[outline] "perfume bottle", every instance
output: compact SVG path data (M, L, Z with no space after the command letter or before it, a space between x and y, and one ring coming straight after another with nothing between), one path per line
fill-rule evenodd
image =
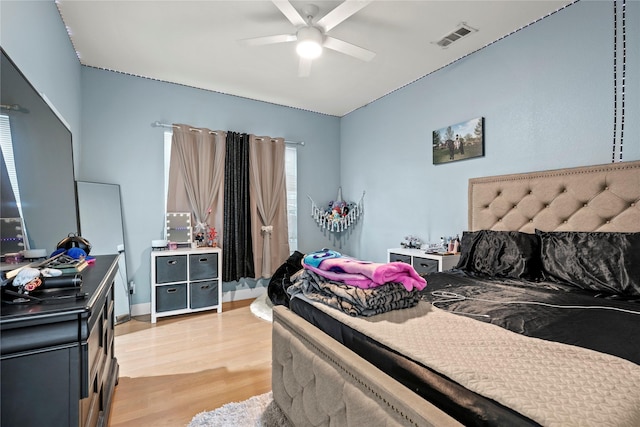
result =
M453 241L453 250L452 252L456 253L460 252L460 242L459 235L456 235L456 237Z

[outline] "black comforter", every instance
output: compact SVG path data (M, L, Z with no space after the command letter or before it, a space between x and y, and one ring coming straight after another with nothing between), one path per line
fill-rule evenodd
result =
M640 365L640 298L633 299L604 294L599 294L552 282L533 282L508 279L495 279L471 276L461 271L428 275L428 286L423 292L423 298L433 303L436 307L492 323L523 335L574 345L621 357Z

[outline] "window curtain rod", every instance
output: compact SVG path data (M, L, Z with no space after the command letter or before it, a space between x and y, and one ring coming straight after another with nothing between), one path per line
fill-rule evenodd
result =
M180 127L175 125L159 122L161 121L156 121L151 124L152 127L173 128L178 128ZM302 141L293 141L285 140L284 142L287 144L304 146L306 142ZM196 129L190 128L190 130L198 130L200 129ZM209 132L214 134L216 133L214 132Z

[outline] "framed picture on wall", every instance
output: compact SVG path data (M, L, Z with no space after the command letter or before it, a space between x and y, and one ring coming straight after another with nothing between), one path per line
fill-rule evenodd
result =
M484 156L484 118L480 117L444 127L433 131L432 137L433 157L433 164L439 164L478 157Z

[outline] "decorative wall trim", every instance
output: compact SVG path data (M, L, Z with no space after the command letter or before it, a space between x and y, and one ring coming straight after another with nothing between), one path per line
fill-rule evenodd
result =
M616 154L618 154L617 162L623 161L623 151L625 103L626 67L626 0L613 0L613 7L614 30L613 39L613 84L614 106L612 159L612 162L616 162Z

